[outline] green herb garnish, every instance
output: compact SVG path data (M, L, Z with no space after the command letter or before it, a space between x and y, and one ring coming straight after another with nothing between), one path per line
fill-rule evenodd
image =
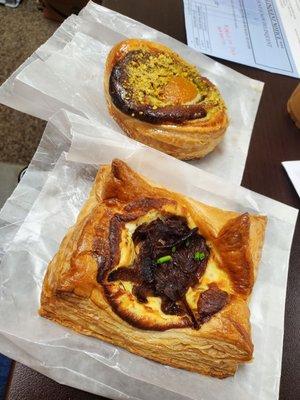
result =
M160 258L156 260L156 264L162 264L168 262L172 260L172 257L169 255L165 255L167 256L160 257Z
M194 258L197 261L203 261L205 258L205 253L203 252L197 251L196 253L195 251Z
M173 246L172 249L172 253L175 253L176 249L176 246Z

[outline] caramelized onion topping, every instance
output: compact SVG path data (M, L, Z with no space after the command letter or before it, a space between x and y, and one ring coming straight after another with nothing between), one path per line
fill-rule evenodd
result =
M209 320L212 316L218 312L227 304L229 296L228 293L218 288L217 284L210 284L209 289L201 293L200 297L199 297L197 306L199 315L198 314L198 319L201 324Z
M163 219L159 218L147 224L143 224L138 227L133 234L133 240L134 244L139 250L136 259L131 267L120 267L108 274L108 282L119 280L134 282L133 293L139 302L146 303L148 296L156 296L161 298L162 302L161 309L165 314L178 315L187 314L191 319L195 328L199 327L195 317L186 302L185 295L188 289L192 286L196 284L204 273L209 255L209 250L204 239L198 232L198 228L190 229L187 224L185 218L176 216L168 216ZM201 256L195 257L200 254Z

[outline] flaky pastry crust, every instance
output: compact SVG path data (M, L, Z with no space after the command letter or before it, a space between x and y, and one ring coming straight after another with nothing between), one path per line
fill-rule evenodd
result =
M130 115L126 114L115 105L110 94L110 79L112 71L117 62L123 59L130 52L141 49L145 49L154 52L159 52L170 55L175 59L188 65L180 56L164 45L146 40L128 39L120 43L113 47L108 56L105 68L104 77L104 89L109 111L112 116L127 135L132 138L161 151L180 159L187 160L203 157L212 151L222 140L228 125L228 118L226 108L217 88L206 78L203 79L219 97L222 105L217 107L212 104L210 108L215 109L214 113L203 118L193 119L187 120L181 123L170 123L164 122L155 124L140 120L134 114Z
M248 301L255 279L263 242L266 220L264 216L244 214L215 208L152 184L120 160L114 160L111 165L102 167L98 173L88 199L82 209L75 224L66 234L57 253L48 266L42 289L40 315L82 333L122 347L131 352L167 365L221 378L233 375L239 364L251 360L253 349L249 319ZM130 282L110 281L108 277L110 272L121 266L130 268L134 256L132 236L136 228L163 215L173 215L185 218L190 228L197 229L204 238L210 249L210 254L205 271L197 284L189 288L186 294L186 301L195 314L198 300L207 288L216 288L229 297L221 310L205 319L196 330L187 315L167 315L161 309L160 298L151 295L146 303L139 302L135 296Z

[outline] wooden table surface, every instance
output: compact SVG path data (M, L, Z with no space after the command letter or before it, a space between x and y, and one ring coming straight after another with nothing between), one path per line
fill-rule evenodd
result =
M281 165L281 161L300 159L300 132L291 121L286 111L286 104L289 97L298 82L296 79L273 74L249 67L219 60L224 64L252 78L263 81L265 85L253 132L245 170L242 182L243 186L274 199L298 208L300 204L298 196ZM300 286L300 224L298 218L291 254L287 292L283 357L280 391L280 400L300 400L300 298L299 294ZM186 36L182 0L103 0L103 5L144 23L186 43ZM61 385L16 362L11 373L6 395L6 400L38 400L42 399L75 400L84 400L101 399L101 397Z

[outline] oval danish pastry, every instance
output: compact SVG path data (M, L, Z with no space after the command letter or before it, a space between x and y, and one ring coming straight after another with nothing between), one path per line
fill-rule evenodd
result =
M109 112L127 135L143 143L181 159L190 159L202 157L212 151L222 139L228 125L228 118L225 104L218 89L206 78L200 75L199 71L166 46L145 40L129 39L114 46L107 59L104 76L104 86Z

